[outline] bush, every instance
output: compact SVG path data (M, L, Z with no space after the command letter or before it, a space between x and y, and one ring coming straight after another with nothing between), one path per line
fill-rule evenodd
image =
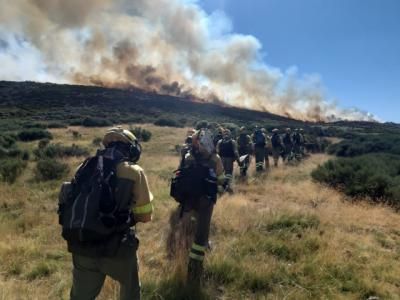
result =
M102 142L102 138L100 137L95 137L92 141L92 143L93 145L98 147L101 146Z
M7 149L4 148L0 146L0 159L5 158L20 158L23 160L29 160L29 152L26 150L22 150L14 146L14 147Z
M71 126L81 126L83 122L83 120L81 119L72 119L68 121L68 124Z
M204 120L200 120L202 121L198 121L195 126L196 130L202 129L203 128L207 128L209 125L208 121Z
M14 159L4 159L0 160L0 172L1 180L5 182L12 183L16 182L15 181L22 172L26 166L26 162L21 160L22 159L18 159L12 158Z
M42 149L48 146L50 142L50 140L48 139L43 139L39 141L38 146L39 149Z
M136 127L133 129L131 128L130 130L136 137L139 141L148 142L151 138L152 134L150 131L140 127Z
M111 126L113 125L111 121L107 119L101 118L91 117L87 117L82 121L82 125L86 127L102 127Z
M76 156L74 157L83 156L87 156L90 154L88 150L88 149L80 147L74 144L71 146L64 146L60 144L50 144L43 148L38 148L34 150L34 153L36 157L40 159L51 158L56 158L69 157Z
M40 129L38 129L34 128L36 129L32 129L24 130L19 132L18 135L19 140L24 141L31 141L43 139L52 139L52 137L51 133L46 130Z
M28 129L35 129L33 128L40 129L46 129L47 127L47 125L43 123L40 123L27 121L22 124L22 127Z
M80 133L77 131L72 131L73 138L76 139L80 139L82 137L81 133Z
M400 154L400 137L397 135L383 134L385 135L363 135L355 136L350 140L344 140L339 143L330 145L328 148L328 153L333 154L340 157L352 157L370 153L376 153L381 152L395 154Z
M352 158L340 158L336 160L330 160L312 172L313 179L339 189L349 196L356 197L368 197L378 202L388 202L393 205L399 206L400 204L400 174L400 156L387 154L370 154Z
M47 127L50 128L65 128L68 126L64 123L60 122L52 122L48 123Z
M47 160L42 160L38 161L36 166L35 173L37 179L42 180L49 180L60 179L69 172L69 168L67 164L63 163L60 162L54 159L49 159Z
M162 118L158 118L154 123L154 125L160 126L163 127L178 127L180 128L184 126L177 121L173 119Z
M15 145L16 139L16 137L14 135L10 134L6 134L2 133L4 134L0 134L0 147L9 148Z

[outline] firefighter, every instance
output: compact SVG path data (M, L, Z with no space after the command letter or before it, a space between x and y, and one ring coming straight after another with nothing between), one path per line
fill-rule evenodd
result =
M276 167L278 166L279 158L282 153L284 149L284 147L282 141L282 140L279 134L279 130L276 128L272 130L271 144L272 146L272 153L274 162L274 166Z
M171 195L180 203L181 219L194 219L196 224L195 228L194 239L189 253L188 272L188 282L194 284L199 285L203 270L203 263L206 249L208 245L210 226L213 209L217 199L218 189L219 185L223 186L225 183L224 168L220 156L216 153L213 141L213 136L210 130L206 129L199 129L192 137L192 147L190 151L186 156L182 167L171 184ZM182 223L178 225L184 226Z
M240 174L242 178L247 176L247 171L250 165L251 157L251 155L253 151L253 147L251 138L246 132L246 128L241 126L240 130L239 135L237 139L238 151L241 161L242 159L240 166Z
M72 252L73 272L73 280L70 296L72 300L89 299L95 299L100 292L107 275L120 282L120 300L140 299L140 287L137 256L138 240L135 235L135 229L128 227L140 222L151 222L153 209L152 202L153 196L149 189L146 176L142 168L136 164L140 156L141 148L133 134L130 131L117 127L108 131L102 140L105 150L99 150L97 155L118 162L116 166L116 179L114 192L116 204L119 210L117 216L120 218L128 216L130 209L134 217L129 217L126 222L121 224L121 228L110 235L107 240L95 243L87 242L68 242L68 250ZM90 210L86 219L86 223L90 223ZM126 216L123 208L128 208ZM86 204L85 209L91 209Z
M283 161L289 162L290 161L293 159L293 141L291 131L291 129L287 127L286 132L283 137L284 152L283 153Z
M296 128L292 136L293 144L293 148L294 156L297 160L301 160L302 156L301 151L302 140L301 142L302 137L301 136L298 128Z
M305 142L304 131L302 128L299 130L300 140L300 152L303 158L304 157L306 156L305 151Z
M234 167L235 160L240 166L241 164L239 157L238 149L236 141L232 137L230 129L225 129L223 133L223 137L217 144L217 152L221 158L223 164L225 175L226 185L226 189L228 192L232 192L233 171Z
M265 134L262 129L257 126L255 129L252 139L253 139L254 148L254 152L256 163L256 171L259 172L263 172L265 167L266 171L269 167L269 162L267 148L267 138Z

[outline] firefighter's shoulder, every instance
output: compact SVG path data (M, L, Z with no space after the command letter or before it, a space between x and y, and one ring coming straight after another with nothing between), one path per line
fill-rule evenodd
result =
M127 161L126 161L119 163L117 166L117 177L129 179L134 181L138 180L143 176L144 172L143 168L139 166L140 165Z

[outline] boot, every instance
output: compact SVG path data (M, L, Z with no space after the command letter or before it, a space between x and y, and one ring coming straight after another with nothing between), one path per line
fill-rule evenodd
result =
M201 261L190 258L189 260L188 267L188 271L187 280L189 284L194 285L200 285L203 272L203 262Z

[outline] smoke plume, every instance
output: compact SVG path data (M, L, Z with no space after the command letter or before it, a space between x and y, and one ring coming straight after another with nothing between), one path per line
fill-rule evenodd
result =
M135 86L165 94L223 102L231 105L261 110L305 120L335 120L339 119L370 120L374 117L358 110L342 110L325 97L320 81L317 76L301 76L294 68L285 72L267 65L263 60L262 47L259 41L253 36L232 33L230 20L221 12L208 14L193 0L15 0L11 1L1 0L0 19L0 75L2 79L18 80L25 79L99 85L113 87Z

